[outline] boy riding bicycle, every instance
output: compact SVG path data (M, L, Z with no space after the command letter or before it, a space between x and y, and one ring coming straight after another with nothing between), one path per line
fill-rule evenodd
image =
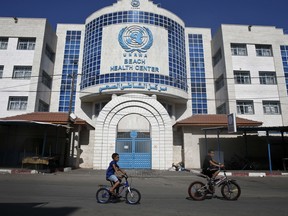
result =
M202 172L205 176L206 175L213 180L214 180L216 176L220 173L220 169L224 167L224 164L222 164L214 160L213 161L214 152L213 150L209 150L207 155L204 160L202 168Z
M121 175L126 175L126 172L121 169L120 168L117 163L119 160L119 154L117 153L113 153L112 155L112 159L114 159L110 162L109 166L106 171L106 179L112 182L114 182L114 185L110 188L109 192L110 191L114 196L115 194L114 190L118 187L120 183L119 178L114 174Z

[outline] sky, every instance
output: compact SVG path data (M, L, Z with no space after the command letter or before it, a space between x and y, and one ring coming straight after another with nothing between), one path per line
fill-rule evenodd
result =
M164 8L172 12L182 19L185 23L186 27L200 27L212 29L212 34L219 28L221 24L260 25L269 26L275 26L283 29L286 34L288 34L288 0L218 0L220 1L212 0L153 0L154 3L159 4ZM47 18L52 27L56 30L57 23L72 24L84 24L86 18L94 12L104 7L109 6L118 1L116 0L50 0L46 1L42 0L21 0L3 1L0 8L0 17L4 17Z

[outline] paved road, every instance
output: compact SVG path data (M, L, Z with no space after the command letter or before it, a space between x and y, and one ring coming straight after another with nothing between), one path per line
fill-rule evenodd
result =
M37 215L46 216L64 216L127 215L133 215L182 216L186 215L209 216L219 215L223 216L234 215L249 216L253 215L266 216L267 215L288 216L288 177L238 177L236 178L242 189L242 193L239 201L227 201L223 200L218 190L217 194L220 198L207 199L203 201L193 201L188 198L187 188L191 181L199 178L189 173L179 172L147 173L131 173L132 177L132 185L140 191L142 195L141 203L138 205L129 205L124 202L104 204L98 204L95 199L95 193L99 184L106 183L103 171L97 171L82 170L66 173L26 175L16 175L4 174L0 175L0 214L4 216Z

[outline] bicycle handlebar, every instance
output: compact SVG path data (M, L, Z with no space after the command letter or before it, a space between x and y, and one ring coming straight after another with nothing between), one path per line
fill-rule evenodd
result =
M128 179L128 175L126 174L125 174L120 177L124 178L123 177L126 179Z

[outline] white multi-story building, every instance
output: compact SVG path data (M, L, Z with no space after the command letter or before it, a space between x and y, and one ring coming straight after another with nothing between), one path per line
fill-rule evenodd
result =
M54 64L57 39L56 34L45 19L24 19L15 17L13 18L0 18L0 92L1 96L0 103L1 104L0 109L1 117L9 116L38 111L49 111L52 88L52 78L54 71Z
M254 26L222 25L220 29L214 37L212 41L213 65L214 69L216 104L217 113L236 113L242 117L263 122L263 126L283 126L288 124L287 114L288 109L287 84L287 42L288 36L283 34L283 30L274 27Z
M147 0L118 0L118 2L93 13L86 20L85 24L58 24L55 34L44 19L0 18L0 92L1 108L0 117L4 117L39 111L62 112L69 112L69 108L79 117L95 127L90 133L87 144L81 146L82 167L91 167L104 170L111 159L111 154L116 151L120 153L122 167L131 168L166 169L179 160L184 160L188 167L201 167L201 155L205 154L201 148L199 135L195 135L197 140L191 138L193 132L185 129L177 130L180 121L199 114L204 116L208 115L236 113L238 117L264 123L263 126L286 126L288 122L287 80L288 68L288 38L281 29L273 27L238 25L223 25L212 38L210 28L200 28L186 27L184 22L176 15ZM205 124L194 124L199 127L205 127ZM70 101L71 90L74 96Z

